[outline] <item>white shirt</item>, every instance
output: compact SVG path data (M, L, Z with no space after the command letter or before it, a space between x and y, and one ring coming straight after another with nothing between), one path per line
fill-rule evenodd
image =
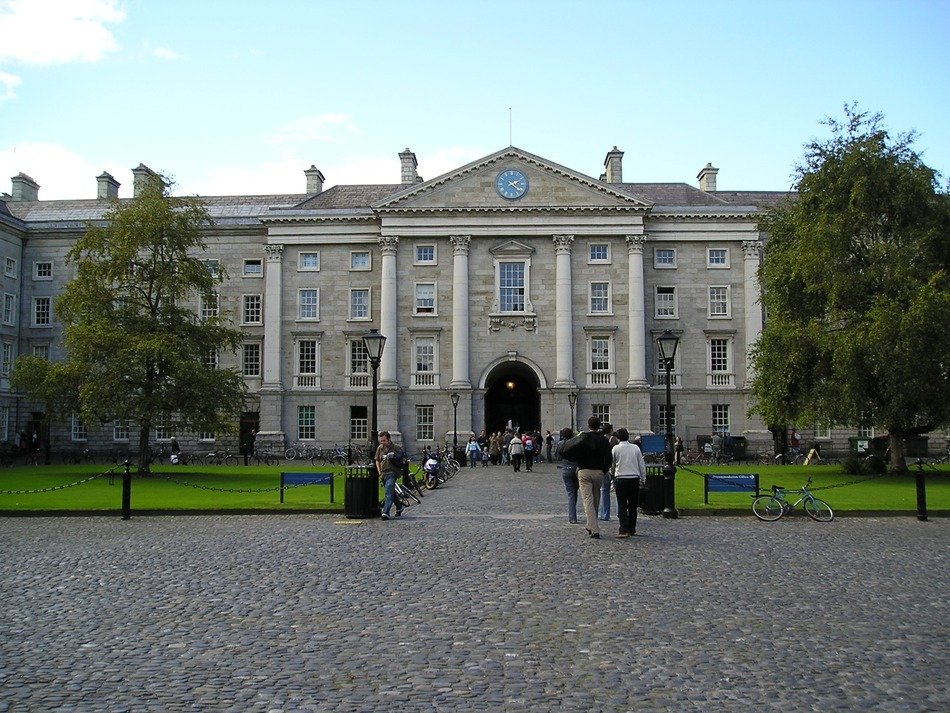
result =
M628 441L622 441L612 448L612 457L614 477L619 479L639 477L643 484L646 478L646 465L640 447Z

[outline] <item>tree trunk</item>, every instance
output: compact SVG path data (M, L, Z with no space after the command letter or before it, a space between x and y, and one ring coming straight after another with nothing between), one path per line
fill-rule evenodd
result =
M144 423L140 425L139 440L139 463L138 465L140 474L148 474L150 471L150 461L151 457L149 441L150 424Z
M893 430L889 430L889 462L891 470L894 472L902 473L907 471L906 462L904 456L903 447L904 439L902 434Z

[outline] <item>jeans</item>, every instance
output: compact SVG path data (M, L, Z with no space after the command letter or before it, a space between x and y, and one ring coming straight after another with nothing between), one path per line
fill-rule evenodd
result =
M620 522L619 533L624 534L635 534L637 519L637 509L639 497L640 481L638 477L632 478L619 478L615 480L615 493L617 498L618 512L618 518Z
M510 457L514 472L520 472L522 458L522 454L511 454Z
M599 526L597 516L604 472L598 469L578 469L578 476L579 488L584 508L587 529L593 534L599 534Z
M567 497L567 510L570 523L577 523L577 505L579 486L576 464L568 461L561 461L559 467L566 491Z
M600 492L600 506L598 514L599 519L606 521L610 520L610 507L611 503L610 496L610 491L612 480L610 473L605 473L603 479Z
M395 498L395 491L396 473L392 471L383 471L384 485L384 500L382 512L388 517ZM401 511L402 507L397 507L397 510Z
M469 468L476 468L476 462L480 457L480 453L473 451L469 451Z

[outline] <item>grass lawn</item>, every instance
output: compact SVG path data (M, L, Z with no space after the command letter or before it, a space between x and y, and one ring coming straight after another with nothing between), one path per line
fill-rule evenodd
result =
M161 467L150 477L132 476L131 511L154 510L287 510L342 511L345 489L343 468L315 467L287 464L274 467L208 466ZM708 505L703 505L703 478L696 473L759 473L762 492L768 493L772 483L791 488L800 487L811 475L813 492L837 512L860 511L916 511L915 475L877 477L869 479L841 474L839 466L724 466L678 470L676 480L676 504L678 509L696 511L751 510L751 497L745 493L710 492ZM4 492L55 488L103 473L104 465L87 465L17 467L0 471L0 513L18 511L92 511L117 512L121 509L122 467L116 468L114 482L107 475L77 486L30 494L8 494ZM950 466L941 466L941 470L925 469L928 512L950 512ZM334 503L329 502L329 487L309 485L285 489L285 503L279 503L278 487L280 471L302 471L334 472Z

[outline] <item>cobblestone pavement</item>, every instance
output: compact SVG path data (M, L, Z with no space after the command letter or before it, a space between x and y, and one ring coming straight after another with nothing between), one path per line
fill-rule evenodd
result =
M567 524L560 479L551 465L541 465L532 473L514 474L507 468L467 469L395 521L359 521L328 515L28 518L0 518L0 711L372 711L388 707L411 711L529 711L744 710L751 705L800 710L950 710L948 687L948 555L950 521L908 518L844 518L822 525L798 516L774 524L741 517L643 518L636 538L615 541L616 520L605 524L605 540L591 540L580 525Z

